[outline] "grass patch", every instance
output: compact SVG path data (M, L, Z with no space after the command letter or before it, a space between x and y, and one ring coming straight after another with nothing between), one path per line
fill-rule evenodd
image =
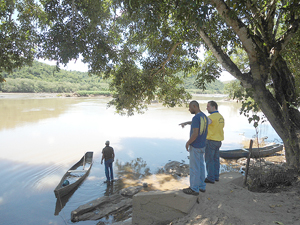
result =
M100 91L87 91L81 90L83 91L77 91L76 93L81 96L85 96L96 95L102 95L109 96L111 95L110 91L98 90Z

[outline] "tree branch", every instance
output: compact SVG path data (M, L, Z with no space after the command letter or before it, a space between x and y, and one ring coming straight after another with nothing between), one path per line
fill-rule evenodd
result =
M270 66L273 67L280 53L286 46L298 30L300 25L300 20L298 19L299 20L295 20L293 24L291 26L277 41L276 45L271 49L270 56L271 62Z
M274 14L276 10L276 2L278 1L273 0L269 5L268 9L269 8L268 12L266 16L266 21L269 22L269 20L272 24L274 20Z
M241 72L236 65L230 58L229 56L222 51L220 47L215 44L208 36L202 28L198 28L198 32L200 36L207 45L214 55L225 69L232 75L238 79L243 83L244 87L246 87L250 88L253 80L250 73L246 74L242 74Z
M273 42L275 39L273 37L272 33L271 33L273 30L274 24L274 20L276 9L276 2L277 1L273 0L270 4L268 8L267 13L265 20L267 24L267 30L271 32L269 34L268 32L268 39Z
M174 52L178 45L182 44L184 42L177 42L171 49L166 60L162 62L158 68L155 69L158 69L155 73L151 75L152 77L159 73L160 71L164 70L165 66L166 65L168 61L170 61L171 58ZM153 68L152 72L154 70Z
M247 8L251 11L253 16L252 17L248 16L247 15L249 14L246 14L246 18L247 17L249 21L253 21L255 26L257 27L255 28L254 26L255 34L255 35L259 36L261 39L262 35L261 31L263 30L261 24L260 24L257 22L256 21L257 17L258 19L260 15L260 13L255 6L255 5L251 0L247 0L246 3Z
M257 47L257 46L253 40L248 29L243 22L236 17L225 3L223 0L211 0L211 4L215 4L215 7L220 15L224 18L227 24L232 27L233 31L235 32L242 42L245 49L248 53L255 52ZM255 54L248 54L250 62L258 60Z
M280 11L278 16L277 19L274 29L273 33L273 37L275 40L277 33L280 23L280 19L283 14L283 13L284 12Z

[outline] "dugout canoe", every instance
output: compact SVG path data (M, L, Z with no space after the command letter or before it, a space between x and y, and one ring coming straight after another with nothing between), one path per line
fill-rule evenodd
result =
M245 157L248 157L249 151L245 149L233 149L231 150L220 150L219 153L220 157L224 158L225 159L237 159Z
M275 153L283 150L283 145L281 144L272 144L274 145L269 145L264 147L256 148L252 148L252 154L249 156L252 158L266 157L271 155ZM248 157L249 151L249 149L234 149L232 150L221 150L219 151L220 157L224 158L225 159L237 159L245 157Z
M76 188L76 187L80 185L83 180L87 177L91 169L93 162L93 152L86 152L84 156L66 172L57 186L54 191L56 197L62 197L66 195Z
M264 147L256 148L252 148L251 157L252 158L257 158L269 156L275 153L283 150L283 145L281 144L272 144L274 145L269 145ZM249 150L248 148L247 150Z

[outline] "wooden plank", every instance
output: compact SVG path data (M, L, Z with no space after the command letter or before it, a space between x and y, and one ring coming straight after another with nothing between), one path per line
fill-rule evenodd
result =
M250 153L248 155L246 167L245 176L243 185L246 186L247 181L247 177L249 168L250 158L252 154L252 151L253 141L251 138L250 142L249 151Z

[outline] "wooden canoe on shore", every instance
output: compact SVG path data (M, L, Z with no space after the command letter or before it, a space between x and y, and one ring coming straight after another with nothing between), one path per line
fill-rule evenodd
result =
M283 145L281 144L275 144L273 145L269 145L264 147L256 148L252 148L251 157L252 158L256 158L269 156L275 153L283 150ZM248 148L247 150L249 150Z
M234 149L232 150L220 150L219 153L220 157L224 158L225 159L237 159L245 157L248 157L249 151L245 149Z
M66 172L57 186L54 191L56 197L62 197L68 194L69 193L79 185L88 175L91 169L93 162L93 152L86 152L84 156Z
M279 144L275 144L273 145L269 145L264 147L258 148L252 148L252 153L250 157L252 158L256 158L269 156L275 153L283 150L283 145ZM220 150L219 154L221 155L219 156L225 159L237 159L239 158L248 157L249 151L249 149L235 149L231 150Z

